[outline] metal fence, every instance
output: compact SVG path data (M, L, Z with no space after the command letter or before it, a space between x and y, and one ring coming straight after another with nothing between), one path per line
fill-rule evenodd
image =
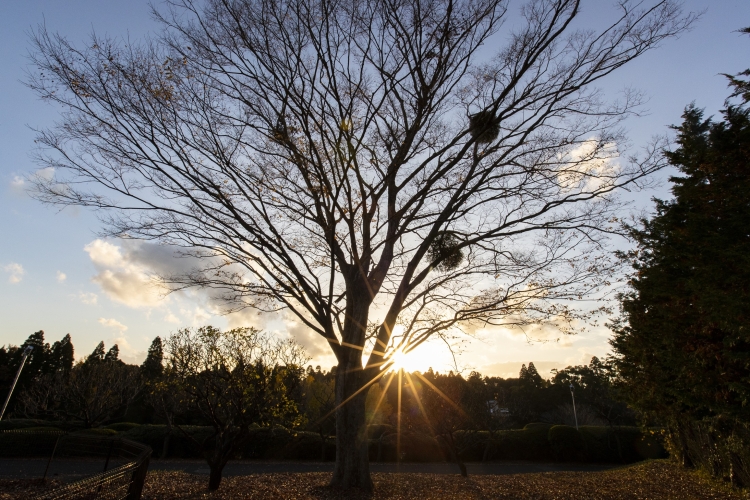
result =
M46 479L50 478L51 466L63 463L75 463L79 465L78 475L72 474L66 484L28 498L40 500L89 499L136 500L140 499L152 450L147 446L130 440L112 436L103 436L47 431L26 431L21 430L0 432L4 457L33 458L37 460L19 461L22 468L24 464L34 465L36 470L27 472L26 476Z

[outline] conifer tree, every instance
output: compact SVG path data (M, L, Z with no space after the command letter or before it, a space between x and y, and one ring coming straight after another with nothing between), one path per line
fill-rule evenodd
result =
M747 109L729 106L724 112L724 122L704 119L702 110L690 106L685 111L683 124L677 127L679 148L667 154L668 160L684 175L672 177L674 201L656 200L656 216L631 232L639 247L628 255L636 272L630 281L632 291L621 298L625 322L617 326L612 345L620 355L619 368L631 387L631 395L641 408L662 415L690 414L696 418L723 413L750 417L750 384L747 367L750 360L750 337L746 328L749 320L750 242L750 121Z
M105 358L105 347L103 341L102 340L96 347L92 353L86 358L86 363L92 363L103 362Z
M114 344L109 350L106 354L104 358L104 361L109 363L121 361L119 359L119 348L117 344Z
M70 334L67 334L62 340L54 342L51 349L51 360L50 362L52 371L56 371L68 374L74 365L74 348Z
M141 366L141 375L147 380L153 380L159 377L163 371L163 346L161 338L158 335L152 342L148 350L147 356Z

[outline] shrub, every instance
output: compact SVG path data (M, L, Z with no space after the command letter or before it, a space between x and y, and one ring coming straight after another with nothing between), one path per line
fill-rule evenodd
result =
M114 436L118 434L118 432L112 429L104 428L92 428L88 429L83 429L76 431L76 434L103 436L107 437L110 436Z
M587 459L585 443L579 431L573 427L565 425L555 425L550 428L548 432L548 439L554 458L558 461L582 461Z
M142 424L130 422L120 422L118 423L114 423L103 427L105 428L114 430L118 432L125 432L133 428L137 427Z
M36 427L57 427L57 423L44 420L34 419L10 419L1 421L0 422L0 431L26 429Z
M39 432L16 432L10 431L0 432L0 457L49 457L58 439L61 435L59 429L55 429L56 432L43 431Z
M401 452L403 461L414 462L440 462L445 461L447 456L439 442L433 437L427 434L411 432L401 434ZM380 451L380 460L386 462L393 462L397 461L397 437L396 432L382 435L382 439L371 439L369 442L369 456L371 461L377 461Z

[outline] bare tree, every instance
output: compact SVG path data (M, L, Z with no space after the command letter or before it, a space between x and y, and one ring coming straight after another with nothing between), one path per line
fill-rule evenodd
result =
M220 484L223 469L229 459L247 442L251 424L267 425L294 424L299 416L295 403L288 397L288 371L295 371L309 360L300 345L291 340L272 341L266 333L250 328L240 328L223 332L212 327L204 327L196 330L184 329L172 334L166 342L168 356L166 377L170 382L163 388L179 394L183 408L198 412L213 428L213 433L200 442L190 433L184 432L202 451L210 468L209 490L217 490Z
M87 428L95 427L125 413L127 407L142 387L139 377L139 367L132 365L127 365L119 361L104 361L94 362L78 362L68 373L58 372L41 376L21 397L19 402L20 412L29 417L53 418L80 422Z
M371 489L365 431L365 388L376 380L391 354L468 324L521 325L549 320L564 327L576 314L565 301L585 296L606 281L606 264L596 253L621 206L614 195L621 187L634 186L663 165L654 146L640 158L612 160L626 144L618 124L642 102L637 92L626 92L619 102L607 102L594 84L623 65L690 26L696 16L682 14L679 0L619 0L610 23L597 30L575 29L580 0L528 0L517 17L509 15L505 0L171 0L157 16L165 28L160 39L138 46L95 37L82 49L40 27L34 38L36 68L28 83L41 97L65 109L60 125L40 134L42 172L36 177L38 198L49 203L101 209L107 235L173 244L205 265L182 275L163 277L173 287L205 287L221 297L229 310L250 307L268 311L286 309L328 342L336 357L337 459L332 484Z

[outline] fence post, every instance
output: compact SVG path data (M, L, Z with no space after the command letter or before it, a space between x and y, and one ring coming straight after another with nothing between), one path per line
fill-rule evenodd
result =
M113 439L110 441L110 445L108 453L106 459L104 467L103 472L106 472L108 467L108 463L109 463L114 446L116 440Z
M148 469L150 455L149 451L145 456L141 462L133 472L127 494L124 500L140 500Z

